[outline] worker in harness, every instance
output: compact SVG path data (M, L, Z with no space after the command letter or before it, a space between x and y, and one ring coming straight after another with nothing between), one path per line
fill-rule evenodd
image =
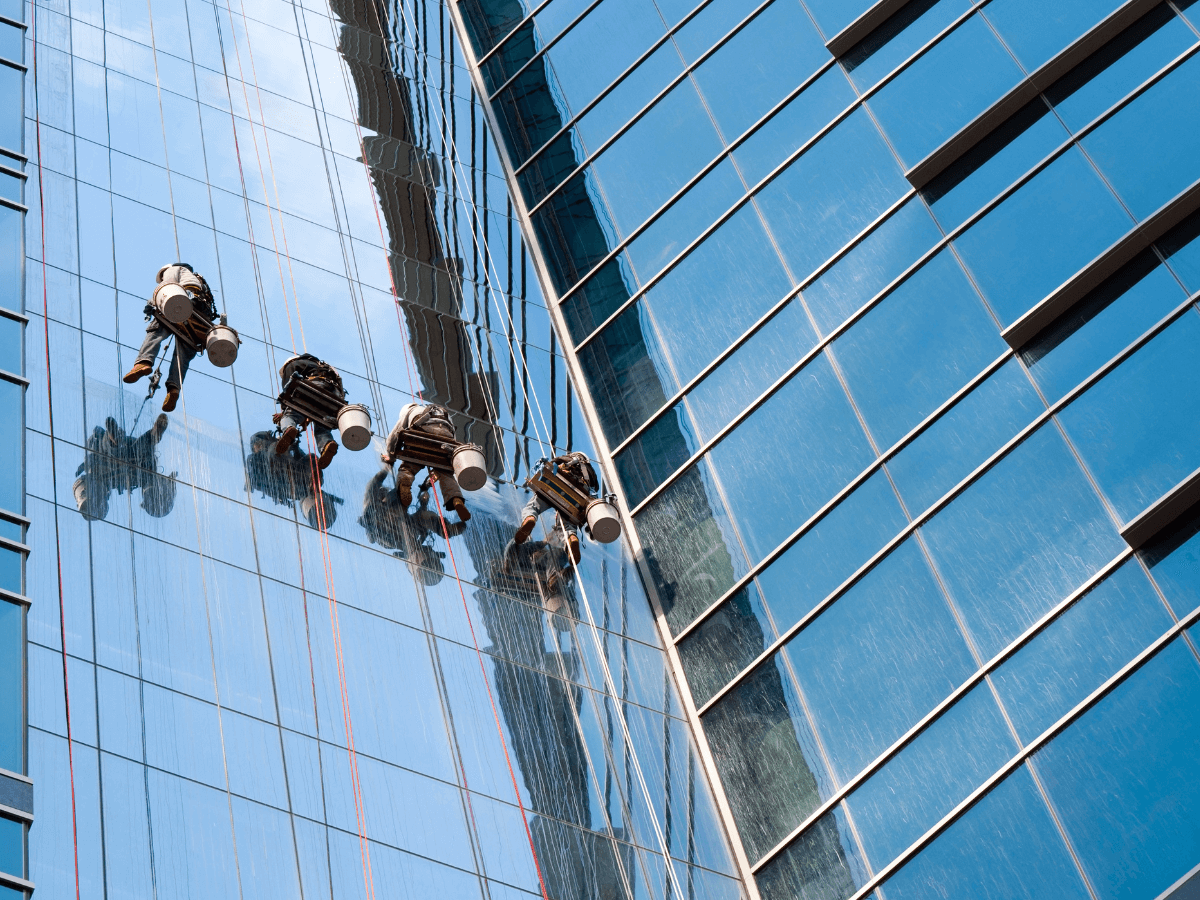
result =
M442 535L442 520L437 512L428 508L430 496L428 482L423 484L419 493L417 509L410 514L407 504L402 503L397 489L383 486L390 469L382 469L368 483L363 502L363 512L358 521L365 531L369 541L393 551L396 556L405 559L415 577L419 577L428 587L437 584L444 577L443 554L434 545L438 536ZM452 538L462 534L466 527L465 522L445 522L445 534Z
M318 455L317 464L323 470L328 467L339 448L330 428L320 421L311 419L299 412L284 405L288 383L294 374L322 392L331 396L344 404L346 394L339 374L333 367L308 352L288 358L279 371L284 390L278 397L282 410L274 415L273 420L279 428L280 434L275 446L275 453L282 456L290 449L303 429L312 422Z
M218 319L218 313L212 293L203 277L194 272L188 263L176 263L161 267L156 277L156 296L162 285L177 284L186 291L192 302L192 318L179 326L194 337L192 342L176 339L167 380L167 392L162 407L163 412L172 412L176 407L182 385L190 364L197 352L196 346L203 346L206 334L191 334L197 331L195 317L211 324ZM163 343L172 333L156 315L156 308L153 299L145 305L144 312L147 321L146 334L132 369L123 376L123 382L131 385L150 373Z
M586 454L576 451L553 458L550 464L558 474L583 493L591 497L596 496L599 486L597 475ZM534 493L522 511L522 521L512 540L516 546L524 543L530 536L540 514L553 507L538 494ZM574 524L564 519L562 515L556 514L556 522L566 533L567 546L572 559L577 563L581 560L580 542Z
M456 441L455 432L448 410L434 404L409 403L401 409L397 422L389 434L386 451L380 457L389 468L396 460L403 431L416 430L445 441ZM452 473L431 473L431 479L440 485L445 508L456 512L463 523L467 522L471 516L463 498L461 489ZM405 461L400 464L397 480L398 499L405 509L411 504L411 486L423 466L418 463Z

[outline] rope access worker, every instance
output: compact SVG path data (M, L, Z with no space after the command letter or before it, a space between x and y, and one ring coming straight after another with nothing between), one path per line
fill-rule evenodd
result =
M586 454L576 451L553 458L550 464L558 474L583 493L595 498L599 488L598 478ZM540 514L553 507L538 494L534 493L522 511L522 522L513 538L514 544L519 545L525 542L531 534ZM556 512L556 523L566 531L568 551L576 564L581 560L580 541L574 525Z
M186 263L177 262L162 267L157 274L155 293L144 309L147 324L145 337L133 366L123 377L123 382L131 385L150 373L163 343L173 333L159 318L161 311L154 303L164 285L179 285L191 300L191 315L184 320L178 327L192 337L192 342L176 339L167 380L167 391L162 407L163 412L172 412L176 407L182 385L190 364L207 337L207 329L200 329L202 323L211 324L219 318L214 299L207 282Z
M456 441L454 428L447 410L435 404L422 404L413 402L402 408L396 424L389 434L386 451L380 457L389 468L396 460L401 440L401 433L410 430L419 431L444 441ZM470 519L471 515L464 501L461 489L453 474L447 472L431 473L431 480L436 480L441 487L445 508L458 514L460 521L464 523ZM418 463L405 461L400 464L397 480L398 499L405 509L411 504L411 487L417 475L424 467Z
M289 358L279 370L282 384L284 389L278 399L283 409L272 418L280 429L280 436L275 446L275 454L282 455L290 449L302 430L312 422L318 455L317 466L323 470L328 467L339 447L333 437L331 429L321 422L310 418L284 404L288 384L294 374L312 386L344 403L346 395L340 375L333 367L308 352Z

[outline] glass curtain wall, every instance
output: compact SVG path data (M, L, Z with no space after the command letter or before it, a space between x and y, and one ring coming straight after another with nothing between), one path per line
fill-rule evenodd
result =
M457 8L536 261L600 431L602 457L630 514L644 573L676 651L757 888L765 898L1156 898L1200 864L1195 819L1200 746L1188 723L1200 680L1193 628L1200 614L1195 512L1142 543L1131 526L1187 506L1200 460L1199 216L1200 20L1192 3L1045 3L1028 0L915 0L864 26L867 0L689 0L505 3L465 0Z
M30 385L24 441L9 432L9 449L24 446L29 468L2 466L0 508L29 514L29 768L38 789L37 822L29 832L29 879L40 897L356 897L739 898L743 892L628 545L584 543L583 562L573 567L550 516L520 550L511 544L532 463L572 448L595 454L445 8L435 3L380 4L353 0L50 0L10 12L37 26L0 55L38 60L25 86L24 146L42 148L15 177L30 185L1 206L4 302L18 328L5 333L0 385L14 385L10 427L20 422L21 316ZM160 267L178 260L202 273L242 344L230 369L195 358L175 410L162 411L166 387L124 381L147 331L143 311ZM390 424L414 397L447 406L459 437L484 448L491 480L465 497L472 516L465 526L421 475L405 509L379 459ZM305 351L337 367L351 401L369 407L377 439L357 454L343 447L323 472L310 434L281 457L273 451L280 365ZM16 700L5 693L1 767L22 774ZM27 873L5 830L0 882ZM20 568L4 567L4 599L20 600ZM23 547L21 525L9 523L0 543ZM0 143L20 152L20 119ZM20 674L18 642L3 671ZM157 367L168 378L169 343Z

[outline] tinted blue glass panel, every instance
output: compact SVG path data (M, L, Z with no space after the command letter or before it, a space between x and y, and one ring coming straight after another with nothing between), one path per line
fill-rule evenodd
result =
M17 821L0 817L0 871L19 877L25 877L24 864L24 825Z
M24 526L6 519L0 519L0 536L6 537L14 541L24 542Z
M691 379L768 310L784 298L792 287L752 205L747 204L695 249L646 294L643 301L651 313L670 358L679 387Z
M939 222L948 230L959 226L1048 155L1068 137L1068 132L1057 117L1051 114L1045 102L1039 97L1024 107L930 183L923 192Z
M920 198L913 198L881 223L857 245L803 291L804 298L823 333L828 334L878 293L936 243L942 234Z
M696 16L675 33L674 39L687 62L693 62L710 49L720 40L729 34L760 4L754 0L711 0Z
M1027 71L1032 72L1073 42L1120 5L1119 0L1061 0L1052 4L1041 3L1036 0L995 0L985 7L984 15L991 21Z
M1102 899L1155 897L1189 871L1200 858L1200 837L1194 825L1200 815L1200 719L1194 713L1200 703L1200 669L1192 652L1182 640L1175 640L1036 755L1037 770L1084 867Z
M818 897L833 900L846 900L867 880L867 870L858 848L858 844L842 807L838 806L821 818L755 875L761 896L767 900L792 900L796 898ZM872 900L878 900L878 894L871 894Z
M818 132L855 100L855 94L839 66L834 66L824 73L744 141L733 154L749 184L755 185Z
M1083 145L1120 196L1139 219L1146 217L1200 177L1200 162L1186 150L1200 135L1200 59L1194 56L1134 100L1084 139Z
M827 40L836 35L869 9L873 5L871 0L813 0L806 4L813 15Z
M828 780L820 768L819 758L802 705L783 661L777 656L764 663L703 716L703 724L741 836L752 859L763 855L818 806L828 790Z
M711 451L710 456L752 561L760 559L776 547L796 526L827 501L870 462L874 454L825 355L817 357Z
M727 42L698 68L694 75L726 141L736 138L828 60L828 54L819 35L801 6L791 0L777 0Z
M696 706L706 703L715 693L763 652L777 637L759 597L757 588L751 584L724 603L678 645L680 657Z
M1033 376L1049 402L1057 401L1187 298L1179 284L1154 253L1147 251L1087 297L1024 350L1022 355Z
M902 284L836 341L833 350L861 414L880 448L890 447L1006 349L993 320L950 251L942 251Z
M1015 192L954 242L1004 327L1012 323L1122 235L1132 224L1127 214L1078 148L1071 149Z
M6 207L0 207L0 306L19 311L23 310L23 262L24 258L23 237L23 223L24 215L17 210Z
M1056 428L1049 424L1027 439L921 529L945 583L954 598L981 655L989 659L1029 625L1078 586L1124 547L1109 516Z
M640 503L660 484L688 460L699 448L683 404L678 404L643 431L636 439L618 453L614 459L627 503L632 507Z
M673 42L668 41L655 51L590 110L579 119L576 128L587 147L594 151L614 134L648 103L676 76L682 72L683 64Z
M1045 406L1019 364L1011 360L945 413L909 445L886 464L907 507L915 515L925 510L971 472L1044 410Z
M969 0L918 0L904 6L843 56L843 63L860 90L865 91L874 85L971 7Z
M23 180L15 176L4 172L0 172L0 197L19 203L23 202ZM0 158L0 165L4 162L3 158Z
M5 440L0 449L0 508L21 513L24 509L24 486L22 461L23 455L21 442L16 440ZM24 389L19 385L8 381L0 380L0 421L11 422L24 422Z
M1195 33L1164 4L1142 18L1082 64L1047 89L1046 94L1058 114L1073 132L1077 132L1197 40Z
M844 784L972 673L976 666L919 546L912 540L905 542L785 646L837 779Z
M858 109L786 169L758 195L758 202L794 276L800 280L868 225L909 189L897 163L865 111Z
M24 36L24 31L15 26L0 22L0 57L23 64Z
M595 161L593 168L603 188L604 197L622 234L628 235L718 153L722 146L692 82L684 80Z
M0 587L18 594L22 594L22 554L15 550L0 546Z
M907 520L884 473L876 473L827 514L788 550L757 576L778 628L788 629L848 578L906 525Z
M23 608L16 604L0 600L0 767L13 772L23 772L24 758L23 750L24 738L24 687L23 682L24 660Z
M1128 563L1077 602L992 674L993 683L1023 743L1028 744L1169 628L1172 621L1139 564Z
M1200 514L1194 511L1144 551L1144 558L1154 578L1177 616L1186 616L1200 605Z
M817 338L801 304L792 299L741 346L689 392L687 402L698 436L703 440L710 439L754 398L762 393L805 353L815 345Z
M17 374L22 374L22 355L23 331L21 323L16 320L0 316L0 369Z
M975 14L880 90L868 102L907 167L917 164L998 99L1021 79L1022 72L982 18Z
M872 867L877 871L892 860L1017 752L1014 739L987 683L975 687L850 795L847 802Z
M1157 242L1156 246L1167 258L1168 266L1182 281L1189 293L1194 293L1200 289L1200 241L1196 240L1200 233L1200 215L1194 214Z
M20 153L23 149L23 73L18 69L0 64L0 98L3 102L0 106L0 147Z
M1027 768L1019 768L884 884L888 900L927 900L930 896L969 897L973 900L1088 900L1090 896L1048 811Z
M1196 351L1200 337L1200 316L1191 310L1058 414L1068 435L1120 517L1127 523L1200 465L1200 355Z

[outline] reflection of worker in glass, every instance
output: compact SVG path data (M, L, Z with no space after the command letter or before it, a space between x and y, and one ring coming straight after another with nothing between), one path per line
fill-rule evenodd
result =
M249 486L281 505L290 506L294 502L299 502L301 511L311 526L317 529L321 525L313 489L313 479L309 455L294 445L288 453L280 455L275 452L276 436L272 431L258 431L250 439L251 452L245 462ZM324 528L331 528L337 517L337 505L342 499L322 490Z
M186 291L192 302L192 318L179 327L190 333L195 331L195 317L211 324L219 316L212 294L203 277L196 274L187 263L175 263L161 268L157 275L155 297L163 285L177 284ZM133 367L123 378L124 383L133 384L151 372L163 343L172 333L155 315L156 308L153 296L143 309L147 320L146 334ZM167 392L162 407L163 412L170 412L175 409L184 379L198 346L202 346L206 333L193 335L193 342L176 339L166 384Z
M334 368L311 354L305 353L288 359L280 369L281 382L285 390L293 374L305 380L313 387L344 403L346 394L340 376ZM311 420L303 414L284 406L281 412L276 414L274 420L279 427L281 433L274 452L281 455L287 452ZM323 470L328 467L338 449L331 430L319 421L313 421L314 435L318 457L318 467Z
M594 497L599 487L597 476L586 454L576 451L556 457L550 462L557 473L584 494ZM540 515L551 507L540 495L534 493L522 511L522 522L512 540L519 546L528 539ZM573 523L556 514L556 523L567 533L567 545L572 558L577 564L580 560L580 542Z
M429 500L428 485L423 485L418 497L418 506L411 514L396 488L384 488L384 482L390 470L384 469L377 473L368 484L364 497L362 515L358 522L364 529L370 542L394 551L396 555L404 558L413 574L429 586L437 584L444 575L443 559L445 554L435 548L435 542L443 533L443 520L436 511L428 508ZM462 534L466 527L466 523L445 521L445 534L452 538Z
M77 478L73 487L79 511L86 519L103 519L107 515L110 493L114 488L120 493L140 488L142 492L141 506L150 516L163 517L173 509L176 484L173 477L158 473L156 447L168 426L168 417L160 414L146 432L135 438L128 435L113 417L107 418L104 428L97 426L86 442L86 455L76 472Z
M498 567L493 576L500 588L534 594L535 599L539 596L545 608L552 613L559 612L568 601L567 586L574 577L574 570L570 562L561 531L554 529L546 541L528 540L519 545L514 542L508 544Z
M452 442L456 441L454 428L447 410L435 404L410 403L401 409L399 417L388 438L386 452L380 456L389 467L395 462L401 439L401 432L412 430L419 431L439 439ZM471 516L467 508L459 485L452 473L444 472L436 475L445 508L457 512L461 521L465 523ZM418 463L405 461L400 464L397 480L400 501L405 508L411 503L411 487L417 475L424 467Z

